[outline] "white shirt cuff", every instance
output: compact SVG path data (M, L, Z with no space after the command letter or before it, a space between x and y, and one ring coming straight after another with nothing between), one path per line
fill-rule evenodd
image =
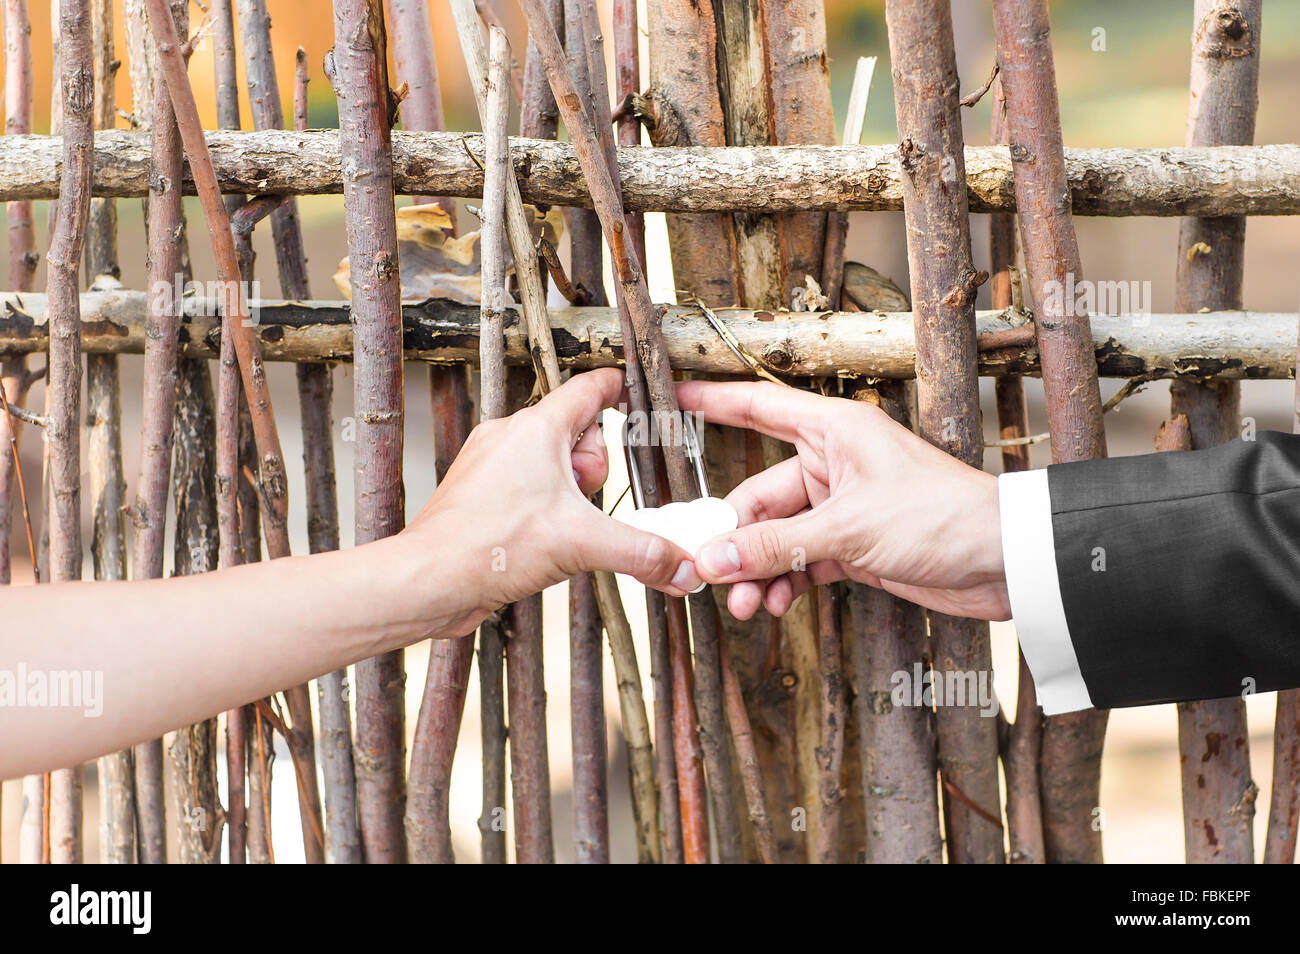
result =
M1005 575L1013 620L1022 652L1034 679L1038 701L1046 715L1054 715L1093 707L1069 632L1058 580L1047 470L1004 473L998 477L1000 519Z

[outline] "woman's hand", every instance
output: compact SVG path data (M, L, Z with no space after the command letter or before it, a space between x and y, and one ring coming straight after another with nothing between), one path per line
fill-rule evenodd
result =
M452 574L457 582L453 589L464 596L454 607L428 607L443 636L467 632L499 606L525 597L583 571L602 569L627 574L654 588L679 597L700 586L689 554L661 537L635 529L604 514L586 498L604 484L609 468L606 447L596 420L599 411L613 406L622 393L623 375L612 368L577 375L536 404L511 416L477 425L422 513L401 534L432 572Z
M892 420L885 412L869 404L815 395L767 383L692 382L678 385L679 405L713 422L754 430L794 444L798 455L744 481L727 498L740 514L740 528L705 544L695 556L698 573L706 582L731 584L727 607L739 619L749 619L761 605L781 616L808 586L847 578L881 588L919 604L952 615L992 619L1010 619L1002 558L996 478L961 463Z

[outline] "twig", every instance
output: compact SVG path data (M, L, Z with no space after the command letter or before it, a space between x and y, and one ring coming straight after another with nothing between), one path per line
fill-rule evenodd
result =
M509 64L509 81L512 93L516 102L522 102L524 98L524 84L523 73L512 53ZM490 0L474 0L474 5L477 13L485 26L490 29L495 27L505 32L504 26L493 10Z
M500 418L506 415L506 393L504 347L504 331L506 304L505 275L505 206L506 180L510 178L508 137L509 95L504 83L509 59L509 46L504 31L495 26L489 29L489 68L483 121L485 152L485 198L480 214L481 228L480 245L482 269L480 317L481 420Z
M585 287L576 287L571 283L556 249L548 239L540 237L537 244L537 250L557 290L570 305L580 306L591 304L590 295ZM571 218L583 213L587 210L572 210Z
M996 61L987 79L981 87L961 99L960 105L964 107L973 108L984 96L992 86L999 72L999 65Z

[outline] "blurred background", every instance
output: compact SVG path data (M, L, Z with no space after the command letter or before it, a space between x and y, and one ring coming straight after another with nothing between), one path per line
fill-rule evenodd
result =
M1057 0L1052 5L1053 39L1065 142L1074 147L1183 145L1193 10L1190 0L1160 0L1139 5L1119 0ZM1112 712L1103 771L1105 854L1110 862L1180 862L1183 856L1175 714L1172 705ZM1077 219L1084 275L1093 280L1151 282L1151 311L1172 311L1178 221L1152 218ZM826 0L833 97L840 127L857 56L878 56L863 143L897 141L883 0ZM572 861L566 593L561 586L546 594L548 725L558 861ZM1291 100L1300 72L1300 4L1273 4L1263 20L1257 143L1297 142L1297 113ZM325 2L268 0L281 91L291 90L294 52L304 46L311 67L310 118L313 127L338 126L335 99L320 66L333 41L333 23ZM1296 261L1300 246L1300 222L1290 218L1254 218L1247 229L1245 308L1286 313L1297 309ZM453 780L453 816L458 860L478 858L479 742L477 679L472 677ZM300 199L314 295L340 298L330 278L346 251L341 195ZM408 365L405 476L409 516L417 512L434 488L427 378L422 367ZM870 265L908 288L902 213L853 214L847 257ZM431 7L448 129L477 130L478 122L447 3L432 0ZM294 552L307 551L296 392L292 367L273 364L269 369L289 474ZM953 18L963 92L982 86L994 62L991 9L985 1L953 0ZM1155 383L1107 419L1111 456L1147 452L1169 406L1167 384ZM610 804L614 860L635 860L613 672L607 662L606 701L610 731ZM1259 788L1255 842L1261 855L1270 784L1273 695L1249 698L1252 769ZM277 861L302 859L292 768L285 749L278 754L274 803ZM1245 382L1241 413L1263 429L1291 430L1291 382ZM48 132L51 74L49 1L30 0L36 73L36 132ZM139 462L140 357L122 359L123 436L128 492L132 497ZM130 288L145 286L145 246L139 201L118 201L122 281ZM673 301L673 285L662 215L649 215L648 275L655 301ZM1016 649L1011 624L993 625L997 694L1010 707L1015 701ZM199 45L188 70L207 125L216 126L211 41ZM352 541L352 444L336 442L341 527L344 546ZM20 782L4 783L0 849L5 860L17 859ZM196 281L216 278L197 202L186 200ZM407 650L409 729L413 728L428 657L427 646ZM989 143L990 96L963 113L967 144ZM99 857L94 765L86 770L86 858ZM335 375L335 427L352 414L351 367L341 364ZM263 295L278 295L268 229L256 233ZM493 0L518 52L524 49L522 18L512 0ZM974 215L971 224L976 267L988 268L988 217ZM28 488L40 487L40 441L30 434L22 450ZM1046 430L1039 382L1029 381L1031 432ZM32 581L20 533L14 552L14 584ZM985 435L996 436L991 382L983 382ZM116 76L119 107L131 109L126 63ZM605 498L613 501L627 484L618 459ZM643 619L634 619L644 673L649 671ZM45 203L37 203L38 248L47 244ZM643 603L628 586L624 602L634 618ZM119 8L115 33L119 58L127 55ZM1046 444L1032 449L1036 467L1050 462ZM38 384L28 404L40 409L44 393ZM1102 381L1103 398L1115 392L1120 382ZM998 454L989 452L987 469L1000 470ZM185 620L164 621L182 634ZM978 307L988 308L986 285ZM649 66L643 39L642 71Z

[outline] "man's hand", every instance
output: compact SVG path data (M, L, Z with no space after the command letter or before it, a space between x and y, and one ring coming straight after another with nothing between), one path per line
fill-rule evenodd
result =
M608 455L596 418L601 409L612 407L622 394L623 377L617 369L605 369L577 375L533 406L475 428L428 504L402 535L439 563L433 570L458 575L467 603L457 614L457 627L466 632L499 606L527 596L584 571L603 569L626 574L673 596L685 595L701 584L688 554L663 538L633 528L604 514L587 500L608 478Z
M738 619L749 619L761 605L781 616L808 586L847 578L878 587L941 613L985 619L1011 618L1002 561L996 478L963 464L910 432L873 405L812 394L767 383L691 382L678 385L680 407L716 423L752 429L793 444L798 455L744 481L727 498L740 514L740 528L705 544L695 556L697 572L705 582L731 584L727 607Z

